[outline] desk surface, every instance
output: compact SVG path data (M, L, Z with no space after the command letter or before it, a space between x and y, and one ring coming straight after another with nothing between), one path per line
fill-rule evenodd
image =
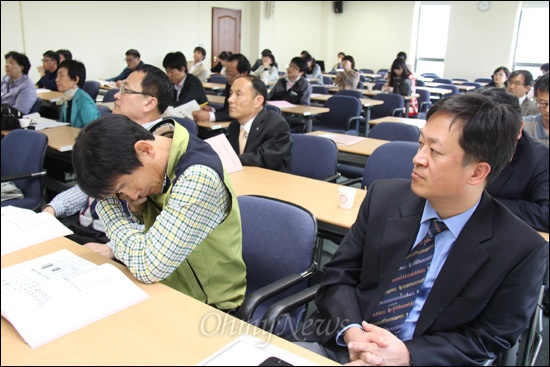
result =
M225 100L225 97L221 95L219 95L207 94L207 98L209 102L215 103L224 104Z
M56 91L47 91L41 92L43 91L37 91L37 96L43 100L50 101L60 98L62 95L63 97L63 93Z
M374 150L380 146L389 142L390 141L385 140L370 138L362 138L360 142L350 145L337 144L339 152L345 152L347 153L365 156L370 156ZM348 135L337 133L321 131L313 131L315 132L305 133L308 135L322 135L326 134L329 135L345 137L350 137Z
M431 94L446 95L451 93L453 92L449 89L440 88L432 87L426 87L416 86L416 89L421 89L429 91Z
M385 102L384 101L372 99L370 98L361 98L360 100L363 107L372 107L374 106L381 105ZM325 102L329 99L335 95L333 94L312 94L310 98L312 101L316 101Z
M426 120L422 119L408 118L389 116L384 117L370 120L369 123L375 125L384 122L396 122L408 124L415 126L419 128L423 128L426 123Z
M68 126L62 126L58 127L40 130L38 131L48 136L48 145L49 147L58 151L66 151L71 150L79 133L81 129L76 127Z
M455 84L453 83L459 90L465 92L474 90L477 87L468 85L467 86L459 84ZM441 85L444 85L444 83L428 82L426 82L425 85L427 87L434 87L436 88Z
M242 171L238 171L230 174L230 178L237 195L262 195L294 203L311 211L319 221L348 230L356 220L359 208L366 194L366 190L357 189L357 193L352 210L339 208L338 199L338 189L341 185L257 167L244 166Z
M224 90L226 86L225 84L217 83L203 82L202 84L205 89L214 90Z
M336 363L261 330L217 310L160 283L144 284L137 281L124 266L113 262L67 239L62 237L2 256L2 268L11 265L34 258L65 248L78 255L97 264L110 262L119 268L136 284L152 297L146 300L32 350L4 317L1 321L1 365L194 365L200 362L242 334L247 333L322 365Z

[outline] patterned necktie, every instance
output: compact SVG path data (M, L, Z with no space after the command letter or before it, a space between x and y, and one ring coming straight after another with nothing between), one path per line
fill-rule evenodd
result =
M403 261L391 283L389 288L385 293L369 322L390 331L395 335L398 335L404 322L408 315L413 305L422 285L434 254L434 236L447 229L446 225L442 222L432 219L427 233L420 243L412 249Z
M245 146L247 141L247 134L245 129L243 128L241 128L239 136L239 154L242 155L244 151Z

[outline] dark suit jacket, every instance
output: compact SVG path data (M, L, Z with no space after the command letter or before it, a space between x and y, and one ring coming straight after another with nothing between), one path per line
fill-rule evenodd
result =
M291 153L292 141L288 124L284 118L275 112L268 111L264 108L255 118L252 123L243 154L239 156L241 163L248 166L257 166L283 172L290 172L291 162ZM238 121L233 120L228 127L228 139L235 152L239 155L239 141L240 125Z
M547 232L549 231L549 153L548 148L537 142L530 136L524 133L518 142L514 156L511 162L499 175L496 179L487 186L487 190L491 195L499 200L515 214L537 230Z
M459 235L431 290L418 319L413 338L405 342L416 365L465 365L476 364L493 357L502 348L508 348L515 343L533 314L548 261L548 243L536 232L488 194L484 192L478 207ZM325 271L315 300L318 310L298 334L299 339L324 343L329 348L335 346L335 336L346 324L368 321L417 235L425 201L412 192L409 180L377 180L370 186L355 223L345 237L330 262L325 265Z
M175 102L174 107L182 105L192 100L196 100L199 105L208 102L202 82L194 75L190 74L187 74L183 86L182 90L178 98Z
M228 105L228 100L230 92L231 84L227 83L223 93L223 95L225 98L223 108L219 110L216 110L215 115L215 121L230 121L232 120L229 114Z

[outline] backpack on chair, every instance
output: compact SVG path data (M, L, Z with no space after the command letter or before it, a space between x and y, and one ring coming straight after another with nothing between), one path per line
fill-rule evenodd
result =
M1 130L9 130L20 129L21 127L19 120L22 116L20 111L16 108L8 104L3 103L1 106Z

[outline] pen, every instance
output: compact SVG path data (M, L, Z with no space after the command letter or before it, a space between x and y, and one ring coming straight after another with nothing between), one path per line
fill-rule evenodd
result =
M201 104L200 105L201 108L207 105L208 104L208 100L207 102L205 102Z

